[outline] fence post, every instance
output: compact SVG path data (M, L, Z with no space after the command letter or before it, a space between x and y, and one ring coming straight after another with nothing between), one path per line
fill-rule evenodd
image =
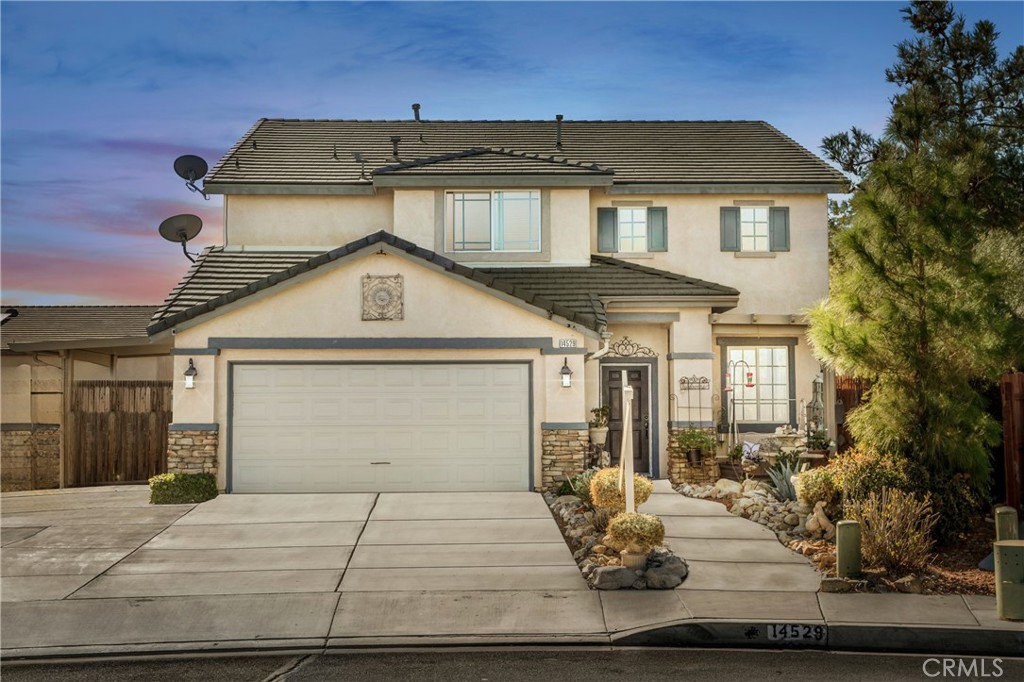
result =
M1017 511L1013 507L1007 506L1000 506L995 509L996 540L1014 540L1019 539L1019 524Z

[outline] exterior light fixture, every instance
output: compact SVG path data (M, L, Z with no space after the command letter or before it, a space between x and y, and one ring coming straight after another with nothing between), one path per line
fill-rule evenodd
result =
M188 367L184 373L185 389L195 389L195 377L197 376L198 372L194 365L194 361L190 358L188 363Z
M571 387L571 377L573 373L571 369L568 366L567 356L564 360L563 366L560 370L561 383L562 387Z

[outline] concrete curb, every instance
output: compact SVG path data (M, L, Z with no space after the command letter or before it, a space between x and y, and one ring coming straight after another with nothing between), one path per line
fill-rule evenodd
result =
M803 627L823 626L826 634L821 640L771 640L768 629L781 622L701 620L684 620L676 623L635 629L611 634L612 644L618 646L663 647L710 647L776 649L812 649L850 652L909 653L953 655L981 655L1024 656L1024 632L996 629L921 625L901 626L882 624L828 624L823 621L794 624Z

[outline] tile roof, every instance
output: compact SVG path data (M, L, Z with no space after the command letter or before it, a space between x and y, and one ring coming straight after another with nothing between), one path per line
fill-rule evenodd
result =
M155 334L301 274L379 243L385 243L438 266L455 275L471 280L597 332L606 325L606 314L600 297L633 296L737 296L739 292L732 288L601 256L593 256L591 267L469 268L382 230L332 251L322 253L227 251L222 247L212 247L205 250L152 317L148 333Z
M11 343L37 343L109 339L114 340L133 339L137 338L140 344L148 343L147 324L159 306L1 306L4 317L0 331L0 349L8 350ZM7 313L12 309L17 311L17 315Z
M391 136L400 136L399 158L414 161L455 154L478 148L500 149L526 155L565 158L584 165L596 164L614 172L615 183L696 184L848 184L846 177L765 121L562 121L562 146L556 150L556 125L554 121L308 120L260 119L213 168L205 181L208 189L231 184L370 185L368 174L375 169L394 165ZM354 155L359 154L366 162L361 164Z
M574 174L606 174L611 172L595 164L584 164L553 155L543 156L536 154L528 154L505 149L479 148L410 161L374 169L374 175L389 174Z

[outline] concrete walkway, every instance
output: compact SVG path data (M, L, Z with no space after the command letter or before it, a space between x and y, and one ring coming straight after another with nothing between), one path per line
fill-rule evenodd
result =
M661 480L644 510L662 515L669 533L666 542L690 562L691 576L675 591L599 592L588 590L541 496L533 493L226 495L201 505L150 507L146 487L130 486L9 494L0 497L2 622L3 657L243 650L320 650L335 647L516 643L642 644L776 646L767 625L780 622L827 626L827 636L797 645L839 648L871 648L871 632L889 632L883 644L893 644L903 632L920 651L932 637L952 653L950 636L975 654L1013 646L1024 654L1024 625L996 621L994 599L900 595L817 595L818 576L807 561L783 548L769 530L727 513L720 504L681 497Z

